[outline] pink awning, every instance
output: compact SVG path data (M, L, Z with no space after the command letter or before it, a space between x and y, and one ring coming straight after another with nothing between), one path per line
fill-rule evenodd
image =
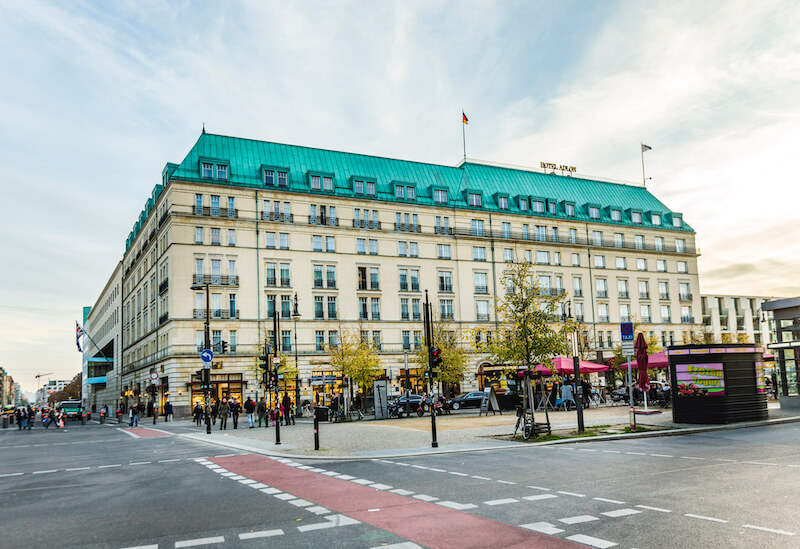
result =
M666 368L670 365L665 351L649 355L648 362L648 369L657 368ZM636 360L631 361L631 368L638 368L638 364ZM627 367L627 361L621 367Z
M560 356L553 359L553 364L555 372L550 368L540 364L536 368L537 371L544 374L572 375L574 373L573 358ZM580 360L580 369L581 373L594 373L608 371L609 367L606 365Z

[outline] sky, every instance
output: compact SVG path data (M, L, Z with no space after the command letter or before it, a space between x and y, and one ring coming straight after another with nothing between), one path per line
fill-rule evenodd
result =
M800 12L791 1L511 2L368 1L358 2L184 1L48 2L11 0L0 3L0 186L7 199L0 225L0 244L5 267L0 272L0 364L29 392L36 388L35 374L53 372L52 378L70 378L81 370L73 330L84 306L93 305L124 250L125 240L166 163L182 161L204 126L214 133L453 165L462 158L461 109L468 113L467 154L470 158L533 167L544 161L576 166L580 174L642 183L640 142L653 147L645 155L647 188L697 230L701 292L761 296L800 296L800 247L794 155L800 140Z

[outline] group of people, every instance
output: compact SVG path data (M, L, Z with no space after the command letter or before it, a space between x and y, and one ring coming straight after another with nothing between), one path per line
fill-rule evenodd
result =
M146 413L148 417L158 417L158 407L151 402L146 405L142 402L139 402L131 405L128 408L129 427L138 427L139 417L140 416ZM168 400L164 404L165 421L169 422L173 420L173 415L174 411L172 403ZM105 414L102 415L106 416L108 410L107 406L104 406Z
M248 428L256 428L256 417L258 421L257 427L261 427L263 421L265 428L278 422L287 425L295 425L295 409L291 397L285 392L277 408L269 408L264 398L257 402L248 397L242 406L235 398L224 398L219 403L215 400L211 401L209 413L212 424L216 425L218 418L220 422L219 430L226 430L228 418L231 418L233 429L238 429L239 417L243 410L247 416ZM198 400L193 409L193 418L197 426L203 424L205 411L202 405Z
M18 407L14 412L14 417L19 430L31 430L36 420L37 411L32 406L28 405L27 407ZM66 416L63 412L52 407L46 412L42 409L41 420L45 428L49 428L53 423L58 428L64 428Z

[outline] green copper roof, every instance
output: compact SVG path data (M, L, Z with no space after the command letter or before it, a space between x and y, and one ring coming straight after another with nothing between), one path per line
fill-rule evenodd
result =
M642 223L635 226L651 227L651 213L662 215L662 230L693 231L685 222L679 230L672 226L672 217L682 215L670 210L644 187L518 169L471 162L456 167L312 148L203 133L180 165L169 164L165 171L167 179L171 179L262 188L276 188L264 185L263 172L264 167L288 170L288 191L323 195L354 196L352 179L376 181L376 200L402 203L433 204L433 189L447 189L449 207L499 212L498 195L508 197L508 212L526 215L532 218L566 218L565 203L572 203L575 208L574 220L607 223L618 225L632 225L631 210L642 212ZM530 205L527 213L520 210L518 197L556 202L556 214L533 214ZM334 192L312 191L309 185L309 173L331 175L334 180ZM228 180L202 178L201 162L228 165ZM408 201L395 199L395 183L412 183L416 188L416 200ZM131 245L160 192L158 188L128 239L126 249ZM482 194L482 208L469 208L467 191ZM600 219L590 219L588 205L600 207ZM611 221L611 208L622 210L621 221Z

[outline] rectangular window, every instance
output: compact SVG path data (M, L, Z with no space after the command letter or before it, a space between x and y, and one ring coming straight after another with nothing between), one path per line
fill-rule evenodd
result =
M631 212L631 214L632 222L636 224L641 224L642 222L642 216L641 212L639 212L633 211L635 212Z
M679 296L681 300L691 300L692 298L690 288L690 283L679 283Z
M689 306L681 306L681 322L685 324L689 324L693 322L691 307Z
M291 266L287 263L280 264L280 268L281 286L286 287L291 286L290 267Z
M658 281L659 293L659 299L665 300L669 299L669 286L668 282L664 281Z
M547 228L544 226L535 226L535 240L540 241L546 241L547 239Z
M369 272L370 290L379 290L379 269L376 267L369 267Z
M326 268L326 285L328 289L336 289L336 266L332 265L328 265Z
M598 298L608 298L607 283L607 279L596 279L596 289Z
M265 168L264 173L264 184L267 185L274 185L275 182L274 175L275 172L272 170L266 170Z
M283 250L289 250L290 246L289 245L289 233L280 233L279 236L280 249Z
M370 255L378 255L378 243L377 239L369 239L369 251Z
M498 203L499 209L503 210L507 210L508 208L508 198L506 197L498 197Z
M553 252L553 265L561 265L561 253L559 252Z
M313 235L312 238L312 247L313 251L320 252L322 251L322 236L318 235ZM273 238L274 240L274 235Z
M277 175L278 175L278 186L287 187L288 185L288 176L287 172L285 172L279 171Z
M609 321L609 313L608 304L598 304L598 318L599 322L608 323Z
M624 237L623 233L614 233L614 246L620 248L624 247Z
M372 320L380 320L380 299L375 297L370 299L371 303L371 310Z
M277 286L276 271L276 263L266 263L266 286Z
M482 198L480 194L474 193L468 193L468 205L472 207L481 207L482 203Z
M220 228L211 228L211 244L215 246L220 246L221 244L221 232Z
M655 236L654 239L655 250L658 251L663 251L664 249L664 238L659 236Z
M421 320L421 304L420 299L412 299L412 320Z
M446 292L450 293L453 291L452 280L452 273L449 271L438 271L439 287L439 292Z
M611 220L617 222L621 221L621 211L616 209L612 209L611 212Z
M474 273L474 286L476 294L488 294L488 290L487 273Z
M328 334L328 342L329 346L333 348L337 348L339 343L338 335L338 331L329 331Z
M337 298L334 296L329 296L327 299L327 305L328 319L337 319Z
M476 303L476 321L489 321L489 302L484 300L477 300Z
M319 265L313 265L313 288L323 288L323 266Z
M451 259L451 250L449 244L437 244L437 257L440 259Z
M592 238L594 246L603 246L603 233L600 231L592 231Z
M402 339L403 350L407 351L411 349L410 336L410 331L406 330L401 331Z
M333 192L334 188L333 183L333 179L330 177L323 177L323 190L329 192Z
M365 194L368 196L374 197L376 195L375 184L374 182L366 182L365 185Z
M407 269L399 269L399 279L400 291L408 291L408 273Z
M662 215L653 213L651 216L652 224L656 226L660 226L661 224L661 216Z
M236 246L236 233L234 229L228 229L227 233L228 235L228 246Z
M415 200L415 187L409 186L410 187L406 187L406 199L411 201Z
M210 163L202 163L202 177L205 178L213 178L213 165Z
M598 207L590 206L589 209L589 217L592 219L599 219L600 217L600 210Z
M533 263L533 258L532 251L530 250L526 250L524 251L525 261L528 263Z
M291 317L291 296L285 295L281 295L281 319L287 319Z
M504 248L504 261L508 263L513 263L515 259L514 257L514 253L513 249L508 248Z
M401 298L401 320L410 320L409 311L409 302L408 298Z
M685 240L683 239L675 239L675 248L676 252L681 253L685 253L686 251L686 247Z
M228 176L228 166L219 164L216 166L217 170L217 179L223 180L227 180Z
M533 213L544 213L545 209L545 205L543 201L540 201L536 200L531 202L531 208Z
M521 211L526 212L527 212L528 208L528 200L525 198L520 198L519 201L519 206Z
M269 232L265 233L265 247L268 249L275 249L276 247L276 233L272 232Z
M577 243L577 229L573 228L569 228L569 241L572 245Z
M682 228L682 218L677 216L673 216L672 220L673 222L673 227L676 228Z
M417 269L411 269L411 290L414 291L419 291L419 270Z
M507 222L503 222L502 225L502 238L508 239L511 238L511 224Z
M401 200L405 198L405 187L401 185L395 185L395 198Z
M357 238L357 254L361 255L365 255L366 253L366 239L362 238Z
M331 236L326 236L325 239L326 248L326 252L330 252L331 253L335 252L335 237Z
M662 305L660 309L661 311L661 321L662 323L667 324L671 323L671 315L670 306L668 305Z
M362 321L368 319L368 297L359 297L359 317Z
M622 304L619 306L620 314L620 322L630 322L631 319L630 314L630 305L626 304Z
M580 267L581 263L580 258L580 254L578 253L573 253L571 254L572 262L572 266L575 267Z
M453 311L453 299L441 299L440 302L440 315L443 320L452 320L454 316Z
M647 269L647 260L643 258L637 258L637 270L642 271L646 271Z
M220 197L216 195L211 195L210 208L210 212L212 216L220 216Z
M606 267L605 260L605 256L599 255L595 255L594 258L594 264L595 268L604 268Z
M649 299L649 285L648 281L642 280L638 281L639 297L641 299Z
M629 299L628 281L624 279L618 279L617 283L618 289L618 297L621 299Z
M635 248L638 249L644 249L644 235L635 235Z
M379 331L373 331L372 334L373 347L378 350L381 350L382 342L381 336L381 332Z
M409 242L409 256L412 257L417 257L419 256L418 243L416 242Z
M553 201L548 201L548 211L551 215L555 215L556 213L556 203Z
M398 241L398 256L402 257L406 257L407 253L407 242L405 241Z
M687 262L683 261L678 261L677 264L677 272L680 273L688 273L688 266Z
M567 216L570 217L575 217L575 209L574 204L567 203L565 206L565 211Z
M310 181L310 186L312 190L321 190L321 180L320 176L316 175L311 175L309 179Z
M616 257L616 268L620 270L625 270L626 268L626 258L624 257Z
M522 238L526 240L530 240L529 229L529 225L525 224L523 224L522 229Z
M438 204L445 204L448 202L447 191L445 190L438 190L434 189L434 202Z
M662 272L666 272L667 270L666 265L666 261L664 260L659 259L658 261L657 259L657 271Z
M203 228L201 227L196 227L195 230L195 244L202 244L203 242Z
M354 183L354 193L357 195L363 195L364 193L364 182L359 180L354 180L353 185Z
M550 265L550 252L546 251L536 251L536 260L537 264L544 265Z
M320 352L324 351L325 345L325 332L320 330L315 331L315 335L316 351Z
M473 219L471 223L472 231L472 236L484 237L484 222L481 220L477 220Z

